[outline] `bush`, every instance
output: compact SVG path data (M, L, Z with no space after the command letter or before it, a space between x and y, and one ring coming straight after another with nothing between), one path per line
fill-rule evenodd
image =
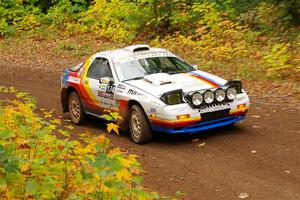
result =
M290 64L290 63L292 56L289 52L288 50L290 45L288 44L280 43L282 44L275 43L272 47L269 53L263 57L262 61L263 67L264 65L267 69L267 76L271 76L272 77L277 76L281 74L288 69L291 69L292 67Z
M191 1L181 0L138 0L134 1L128 0L54 0L49 3L44 0L26 1L11 0L0 1L0 35L5 36L22 31L34 30L42 35L44 31L49 35L49 30L59 32L64 36L92 35L94 39L105 38L112 41L131 43L137 41L148 42L158 46L162 46L184 55L189 60L212 70L218 70L232 76L240 76L250 78L283 79L287 78L298 79L299 75L295 75L299 70L299 45L296 44L299 39L299 28L297 24L298 19L296 14L299 7L295 0L285 1L270 0L266 1L254 0L227 0L223 1L211 0L195 0ZM74 55L85 55L92 52L77 45L67 44L68 45L59 44L55 51L67 50ZM279 48L276 44L289 44Z
M78 30L81 32L89 32L115 40L131 41L138 33L138 30L141 29L146 20L147 16L147 8L139 7L139 4L132 2L128 1L124 1L114 0L110 1L96 0L94 4L86 11L81 14L81 17L75 27L72 28L72 30Z
M34 101L28 94L16 91L14 88L8 88L0 87L1 98L6 97L6 99L0 102L0 198L3 199L114 199L155 199L162 198L156 193L144 191L141 186L141 178L139 175L142 171L140 164L137 161L135 155L125 155L117 148L112 148L104 135L97 137L91 137L86 133L81 135L82 144L75 140L70 139L68 132L58 128L61 122L58 118L50 120L51 116L50 112L43 111L44 119L40 117L34 112L36 105ZM9 96L15 100L7 100ZM59 140L57 137L64 138Z
M44 19L45 23L51 26L55 26L60 29L65 29L69 23L75 23L80 17L80 13L86 10L88 6L87 2L83 0L58 0L60 1L55 1L56 3L48 10L47 14Z
M0 32L1 36L14 33L18 30L21 31L26 30L31 30L39 26L40 24L40 18L42 15L39 9L39 8L36 7L29 3L29 4L25 2L14 0L10 1L6 0L2 1L0 1L0 15L1 21Z

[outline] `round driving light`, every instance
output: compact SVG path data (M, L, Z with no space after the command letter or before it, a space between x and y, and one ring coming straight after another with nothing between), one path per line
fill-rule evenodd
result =
M226 95L225 91L222 89L217 89L215 93L215 97L218 102L221 102L225 99Z
M237 94L237 92L235 88L231 87L227 89L227 98L230 100L234 100Z
M198 92L194 92L196 93L193 93L191 98L193 105L197 106L201 105L203 101L203 96Z
M204 93L204 99L205 103L209 104L213 102L214 100L214 93L212 91L208 90Z

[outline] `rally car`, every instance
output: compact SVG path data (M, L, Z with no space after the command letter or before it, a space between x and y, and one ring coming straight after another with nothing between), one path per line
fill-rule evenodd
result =
M96 53L84 62L70 69L64 70L61 79L61 101L64 112L70 112L71 119L74 124L82 124L87 114L101 118L105 112L119 113L123 120L122 124L128 127L133 141L139 144L149 142L152 138L153 132L164 132L170 134L179 134L194 133L213 128L232 125L236 122L244 119L250 103L248 96L242 87L241 80L226 80L198 69L194 66L189 64L169 51L159 48L151 48L147 45L134 45L123 48Z

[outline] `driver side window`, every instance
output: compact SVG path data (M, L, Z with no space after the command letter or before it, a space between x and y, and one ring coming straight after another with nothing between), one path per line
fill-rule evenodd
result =
M107 77L112 77L112 73L110 68L108 60L103 58L96 58L92 63L89 69L87 76L89 78L100 80L100 78Z

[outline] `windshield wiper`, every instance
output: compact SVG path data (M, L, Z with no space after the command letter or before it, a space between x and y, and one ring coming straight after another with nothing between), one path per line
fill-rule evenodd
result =
M123 83L125 81L138 80L144 78L144 76L140 76L142 77L137 77L129 79L123 80Z

